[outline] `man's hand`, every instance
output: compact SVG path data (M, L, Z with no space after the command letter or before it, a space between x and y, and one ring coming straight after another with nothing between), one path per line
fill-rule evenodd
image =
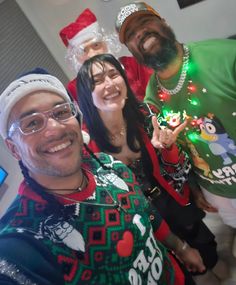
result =
M205 198L200 188L196 189L191 189L194 199L195 202L198 207L199 208L205 211L214 213L218 212L217 208L213 207Z
M177 236L174 233L170 232L168 236L163 240L163 244L168 248L172 250L176 256L186 267L189 271L196 272L202 272L206 269L201 256L198 250L189 246L186 241L183 241Z
M172 144L175 143L178 136L181 131L185 128L187 124L187 120L186 120L181 124L177 127L173 131L167 128L162 129L157 121L157 118L154 116L152 117L153 133L151 141L151 142L154 147L158 149L171 147Z
M180 260L185 266L189 271L194 272L203 272L206 268L200 255L198 250L195 249L189 246L185 243L186 247L179 251L175 253Z

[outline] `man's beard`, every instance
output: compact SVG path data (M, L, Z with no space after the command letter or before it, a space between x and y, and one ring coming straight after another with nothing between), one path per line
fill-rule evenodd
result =
M174 34L170 28L164 26L163 30L165 33L166 37L161 36L161 35L156 33L156 37L158 38L159 46L160 46L159 51L158 51L154 53L143 53L143 63L149 67L155 70L163 70L171 63L174 58L176 58L178 52L177 50L176 43L176 39ZM155 32L151 34L155 36Z

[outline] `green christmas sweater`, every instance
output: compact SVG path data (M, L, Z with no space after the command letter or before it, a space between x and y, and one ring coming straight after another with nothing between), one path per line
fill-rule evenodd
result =
M214 194L230 198L236 198L236 88L236 40L210 40L186 44L190 52L190 60L187 68L187 76L181 90L176 95L166 96L160 93L155 73L151 78L146 91L145 102L156 106L160 112L159 119L161 123L174 128L187 117L189 121L188 128L179 137L179 142L184 145L192 160L199 184ZM173 89L177 84L180 76L181 70L172 78L160 81L163 86L168 89Z
M169 228L155 211L149 205L128 167L118 161L114 161L112 157L105 154L100 154L100 160L114 171L106 170L95 160L90 158L84 159L83 168L88 180L88 187L79 193L67 195L66 198L59 198L55 201L50 194L41 195L40 191L34 191L25 181L21 184L18 195L6 214L1 220L0 227L0 284L14 284L15 280L22 284L58 285L63 284L73 285L78 284L111 285L144 284L160 284L164 285L175 284L184 284L184 278L172 256L157 239L164 239L169 233Z

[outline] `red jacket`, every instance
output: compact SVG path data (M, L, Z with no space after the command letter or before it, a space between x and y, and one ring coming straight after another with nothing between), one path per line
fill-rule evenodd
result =
M183 183L183 194L181 195L174 189L173 184L173 180L169 179L168 180L164 178L162 173L162 169L169 173L174 173L178 168L182 173L184 163L187 158L185 153L183 152L175 145L168 149L162 149L160 154L162 163L160 164L160 160L157 153L156 149L152 145L150 139L143 129L142 134L143 141L152 163L153 169L153 175L158 182L176 201L179 205L185 206L189 201L189 195L190 191L189 186L187 182ZM99 148L94 140L90 140L88 147L95 153L103 151Z

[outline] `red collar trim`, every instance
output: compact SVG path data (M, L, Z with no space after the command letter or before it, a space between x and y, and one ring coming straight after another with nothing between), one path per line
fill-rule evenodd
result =
M28 184L27 184L25 179L24 179L21 184L19 188L18 193L20 196L24 196L31 200L32 200L39 203L47 204L47 201L46 201L38 194L32 190Z
M96 184L94 176L92 173L85 169L84 168L86 177L87 177L88 183L87 187L85 188L80 192L75 193L66 195L65 196L76 200L78 201L82 201L87 199L88 197L92 196L96 188ZM20 196L24 196L33 201L44 204L47 204L47 201L42 198L41 196L31 189L29 185L27 184L25 180L24 179L19 188L18 193ZM71 204L71 202L62 198L58 198L58 200L64 204Z
M77 202L83 201L92 196L96 188L96 184L94 176L91 172L86 169L84 169L84 171L88 181L87 187L85 188L80 192L72 193L73 194L64 195L61 197L57 197L60 202L64 204L71 204L72 202L62 197L67 197L74 200L79 201Z

